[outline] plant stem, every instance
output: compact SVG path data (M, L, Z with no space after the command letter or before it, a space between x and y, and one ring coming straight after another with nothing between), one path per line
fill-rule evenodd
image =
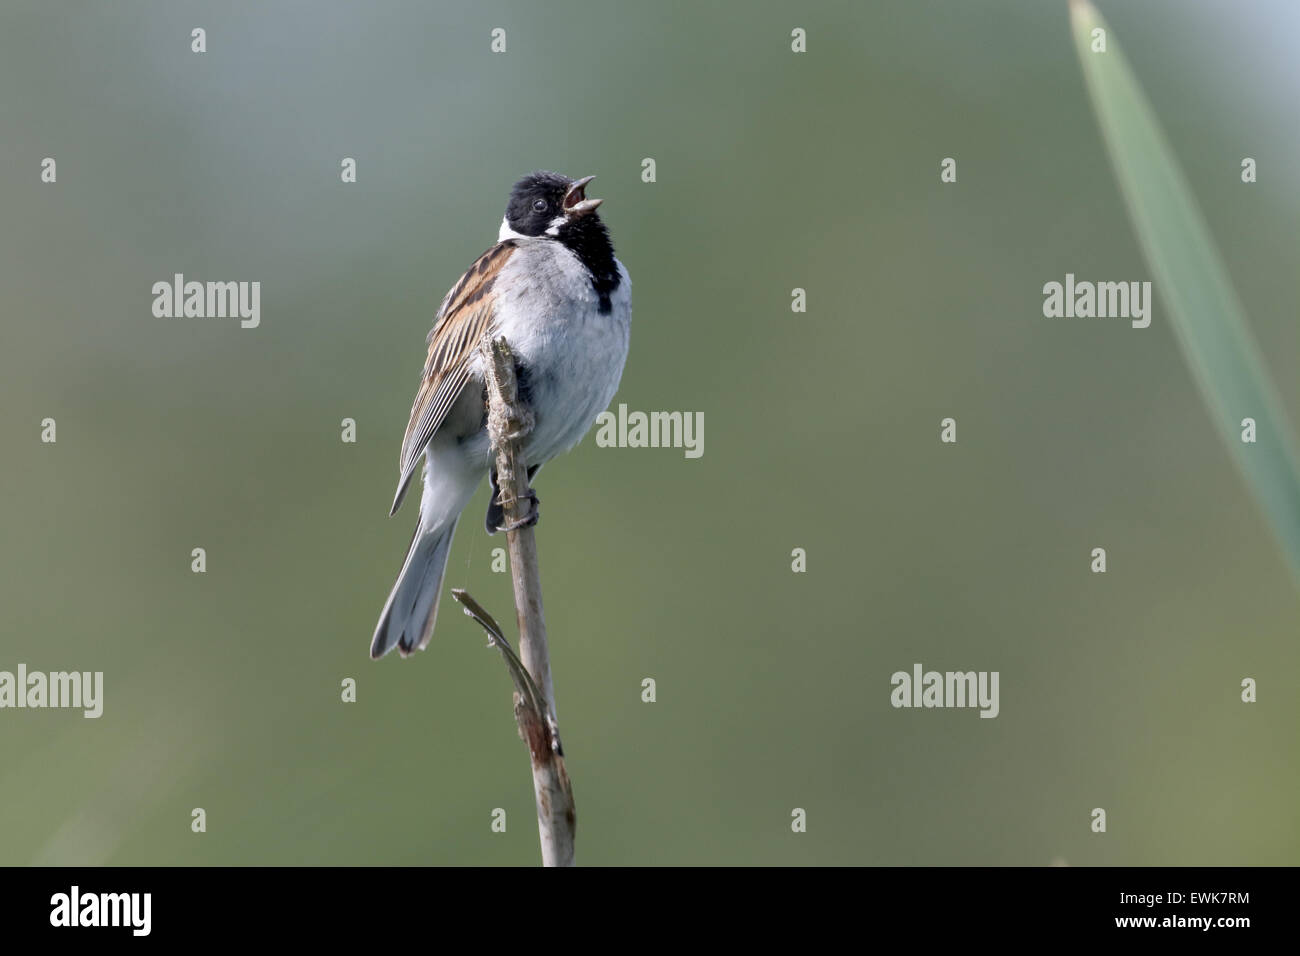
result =
M527 524L506 532L519 634L520 656L537 696L521 686L516 676L515 710L521 734L530 748L543 866L574 866L575 811L572 790L560 745L541 592L540 573L534 528ZM495 457L499 498L508 526L519 524L529 513L528 467L522 452L523 440L534 426L531 412L519 402L515 366L510 347L504 338L484 342L483 351L488 400L488 428Z

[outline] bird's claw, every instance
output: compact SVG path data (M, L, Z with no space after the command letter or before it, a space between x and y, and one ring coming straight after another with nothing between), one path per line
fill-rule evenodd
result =
M536 525L540 517L540 500L534 490L530 488L519 500L528 502L528 510L526 514L516 520L507 522L501 521L491 532L509 532Z

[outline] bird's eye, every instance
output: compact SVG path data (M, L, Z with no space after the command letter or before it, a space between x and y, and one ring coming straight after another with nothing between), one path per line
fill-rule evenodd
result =
M547 201L543 199L537 199L532 203L532 208L535 212L542 213L546 212L548 207Z

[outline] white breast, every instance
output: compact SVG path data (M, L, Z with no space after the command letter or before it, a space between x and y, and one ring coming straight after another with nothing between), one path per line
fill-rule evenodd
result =
M528 371L537 423L525 449L530 464L539 464L577 444L616 394L628 351L630 322L630 278L621 263L617 263L621 281L610 297L611 310L603 315L588 272L576 256L558 242L523 238L493 286L498 297L497 326Z

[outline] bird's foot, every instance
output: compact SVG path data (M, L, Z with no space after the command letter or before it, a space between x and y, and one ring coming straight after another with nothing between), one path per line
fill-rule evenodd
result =
M536 525L540 517L540 500L534 490L530 488L519 500L528 502L528 510L523 516L513 521L506 521L503 508L495 498L489 508L488 519L489 533L504 532L509 532Z
M495 464L489 470L489 476L491 495L485 522L487 532L490 536L500 531L509 531L536 524L540 514L539 509L540 501L534 489L530 487L523 497L529 501L529 509L526 515L514 523L507 524L503 506L500 501L501 491ZM541 465L533 465L528 468L528 478L531 483Z

